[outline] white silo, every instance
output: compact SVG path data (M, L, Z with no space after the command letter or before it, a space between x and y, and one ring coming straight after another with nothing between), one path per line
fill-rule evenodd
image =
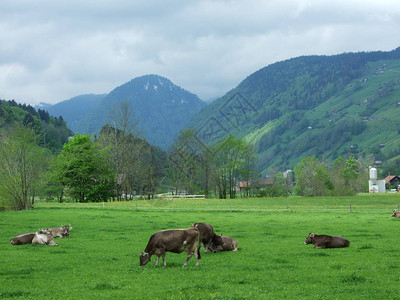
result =
M377 178L377 169L372 167L371 167L369 171L370 176L370 180L376 182Z
M385 187L385 180L378 180L377 177L377 169L372 167L370 167L369 174L370 177L369 182L369 192L372 193L384 193L386 192Z

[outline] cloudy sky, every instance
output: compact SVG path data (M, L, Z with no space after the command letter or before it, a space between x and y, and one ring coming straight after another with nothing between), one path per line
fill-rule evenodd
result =
M116 87L136 77L147 74L157 74L166 77L176 84L196 94L205 101L223 95L252 73L265 66L278 61L304 55L328 55L350 52L383 50L388 51L400 47L400 0L245 0L241 1L195 0L112 0L0 0L0 99L15 100L21 103L36 104L40 102L55 103L78 95L92 93L96 94L107 93Z

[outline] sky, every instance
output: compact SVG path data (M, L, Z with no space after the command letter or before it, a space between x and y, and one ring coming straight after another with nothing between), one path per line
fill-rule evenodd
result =
M332 55L347 52L374 51L390 51L400 46L400 0L245 0L241 1L227 0L141 0L0 0L0 99L12 100L33 105L43 102L53 104L83 94L100 94L107 93L136 77L149 74L158 74L207 101L222 96L254 72L272 63L304 55Z

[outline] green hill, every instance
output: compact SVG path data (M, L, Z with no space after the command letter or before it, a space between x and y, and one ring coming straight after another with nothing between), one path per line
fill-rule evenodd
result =
M73 134L71 130L67 128L66 123L62 117L51 117L47 111L40 109L37 110L29 105L16 103L14 100L8 101L4 100L0 100L0 129L7 131L14 124L22 124L31 127L39 137L39 145L45 147L56 153L62 150L63 144L68 141L68 137Z
M292 169L304 157L314 155L321 159L332 160L340 155L345 156L368 157L372 160L381 160L385 166L400 157L400 47L390 52L347 53L331 56L308 56L295 58L270 65L250 75L235 88L203 109L188 125L197 129L197 138L206 144L229 134L242 136L255 145L258 153L258 169L266 174L272 170Z

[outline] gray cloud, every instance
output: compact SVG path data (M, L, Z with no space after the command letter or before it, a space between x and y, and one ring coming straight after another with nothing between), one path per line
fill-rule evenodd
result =
M167 77L175 83L207 100L224 94L253 72L274 62L302 55L328 55L354 51L391 50L399 46L400 18L400 1L349 0L345 1L302 0L199 1L174 1L88 0L82 1L54 0L2 0L0 8L0 98L35 104L41 101L53 103L84 93L105 93L137 76L153 73Z

